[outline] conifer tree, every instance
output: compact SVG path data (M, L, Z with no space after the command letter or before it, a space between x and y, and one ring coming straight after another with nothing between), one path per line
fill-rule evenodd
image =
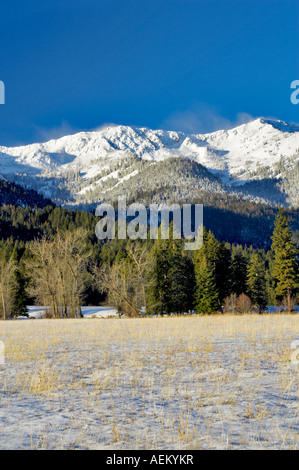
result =
M258 306L260 314L266 308L267 304L267 295L265 273L265 263L261 259L258 253L255 253L251 259L248 267L247 276L247 280L248 292L251 299L254 305Z
M280 209L275 221L275 226L272 237L272 249L274 252L274 259L272 267L272 274L275 280L276 287L275 288L277 296L282 298L286 296L289 313L291 310L291 298L298 288L298 270L297 249L292 239L292 232L285 214L283 210Z
M173 236L173 225L171 222L169 232L170 236L169 239L162 239L159 237L155 242L151 252L152 261L150 261L151 269L149 275L149 280L147 289L149 310L153 312L162 314L181 313L192 308L193 301L194 279L193 265L191 260L185 251L182 240L175 239Z
M221 307L224 300L228 295L232 292L231 287L232 269L231 264L231 254L225 242L222 242L218 244L216 252L217 255L214 275L219 298L219 307Z
M158 238L155 242L151 251L151 269L149 273L149 280L147 288L148 305L150 313L158 313L162 314L167 313L171 313L170 278L169 268L170 270L170 253L168 240L163 240Z
M272 250L268 250L265 254L265 267L266 269L265 274L266 284L267 296L269 305L275 306L277 303L276 299L275 286L275 279L273 278L272 271L273 273L272 265L273 267L274 254Z
M172 240L170 244L170 261L168 274L170 283L169 287L170 307L172 312L178 314L189 310L192 308L193 298L192 300L194 285L194 280L193 265L191 261L187 256L182 243L181 240Z
M19 244L17 240L12 253L12 258L14 262L16 267L15 274L15 286L13 298L12 316L19 315L27 314L27 303L28 299L25 292L26 280L24 265L24 263L21 263L19 258L20 256L18 248Z
M201 313L208 314L212 313L217 311L218 307L218 292L216 286L216 284L211 265L208 263L205 255L195 257L195 262L194 266L195 274L196 285L195 290L195 307L196 313L201 314Z
M218 296L218 305L216 309L220 308L225 298L228 296L231 291L231 260L230 251L224 242L219 243L211 231L207 231L204 227L203 232L203 247L194 254L194 263L199 266L203 263L207 264L209 271L208 278L213 278L213 284Z
M247 271L248 261L246 257L242 251L241 247L237 247L237 249L233 249L232 252L231 276L231 292L235 293L238 296L242 294L247 292Z

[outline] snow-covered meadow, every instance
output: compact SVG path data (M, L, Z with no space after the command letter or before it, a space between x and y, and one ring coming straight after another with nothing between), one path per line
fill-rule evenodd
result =
M224 315L205 317L178 317L125 319L42 319L0 322L0 340L5 347L0 367L0 449L227 449L295 449L299 447L299 419L298 409L299 387L299 357L295 341L299 339L299 315L253 315L240 316Z
M115 307L103 306L104 307L98 306L82 306L82 314L84 318L118 318L119 316ZM39 319L47 317L47 313L51 310L49 307L41 306L27 306L27 313L28 317L22 316L24 317L18 317L18 319Z

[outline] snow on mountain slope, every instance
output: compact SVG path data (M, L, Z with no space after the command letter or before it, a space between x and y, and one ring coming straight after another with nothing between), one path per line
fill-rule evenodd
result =
M276 164L278 164L281 158L286 159L295 157L298 162L299 154L299 127L295 127L279 121L271 121L264 119L258 119L249 123L227 131L219 131L203 136L211 147L216 148L225 152L223 159L227 166L227 173L232 177L243 179L250 179L250 172L256 171L259 166L269 168L269 176L272 175Z
M230 130L222 130L207 134L186 134L179 132L124 126L107 127L97 131L83 132L42 143L16 147L0 147L0 175L16 182L28 185L61 203L66 203L77 194L83 195L93 185L110 184L117 184L117 179L129 182L136 174L136 170L133 166L125 175L126 159L134 157L148 162L157 163L172 157L181 157L193 160L204 166L223 183L238 186L252 180L273 179L274 183L284 177L282 191L288 194L288 179L289 171L295 183L299 156L299 128L280 121L272 121L260 118ZM293 204L296 199L293 187L292 198L288 203ZM65 196L61 188L63 187L66 191ZM118 174L121 168L123 174Z

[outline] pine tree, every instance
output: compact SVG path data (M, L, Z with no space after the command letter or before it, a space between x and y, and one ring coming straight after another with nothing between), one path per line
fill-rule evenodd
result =
M276 293L278 297L286 297L289 313L291 310L291 302L292 294L294 294L298 288L298 272L297 249L292 239L292 232L285 214L283 210L280 209L275 221L275 226L272 237L272 249L274 252L274 259L272 269L272 274L276 283Z
M207 261L205 255L196 257L194 266L196 283L195 292L195 307L196 313L202 313L207 314L214 313L218 308L218 293L215 280L211 266Z
M169 277L170 261L170 256L168 240L157 239L155 242L151 251L151 259L150 263L152 267L149 274L149 280L147 288L147 295L149 312L162 314L167 313L171 313L170 276Z
M215 274L214 272L216 287L218 292L219 298L219 306L221 307L225 298L232 292L231 287L232 272L231 259L231 254L225 242L222 242L218 244L216 252L217 255L215 267Z
M218 295L218 305L216 309L221 309L223 301L231 293L231 256L230 251L225 242L219 243L211 231L207 231L204 227L203 232L203 247L194 254L194 263L200 265L205 262L209 268L209 276L207 277L213 278L213 283Z
M170 289L169 294L171 311L178 314L190 310L192 307L192 298L194 286L194 280L193 265L190 259L187 257L181 240L172 240L170 251L170 262L168 274L170 282L169 289Z
M267 293L266 289L265 268L265 263L261 259L258 253L255 253L251 259L248 267L247 276L247 280L248 292L250 297L253 304L258 306L260 314L266 308L267 304Z
M273 269L272 269L274 257L274 254L272 250L268 250L265 256L266 274L265 272L267 294L269 305L273 305L274 307L277 303L276 301L275 284L275 280L272 275Z
M193 305L194 277L193 264L184 249L183 240L173 239L173 225L171 222L170 227L170 235L169 239L162 239L159 237L155 242L151 254L152 259L149 263L151 267L149 275L149 280L147 288L149 311L162 314L179 313L192 309Z
M19 315L27 315L27 304L28 298L25 291L26 283L26 279L24 266L17 257L16 248L15 246L12 256L13 261L14 260L16 266L15 277L15 283L14 304L12 310L12 316Z
M213 234L210 230L208 232L204 227L203 230L203 245L201 249L197 252L196 253L201 257L205 256L207 262L212 270L213 274L215 274L217 264L218 254L219 245L217 240Z
M233 249L232 254L232 263L231 268L232 272L231 276L231 292L236 293L238 297L243 293L247 294L247 271L248 261L241 249L241 247L236 248L238 249Z

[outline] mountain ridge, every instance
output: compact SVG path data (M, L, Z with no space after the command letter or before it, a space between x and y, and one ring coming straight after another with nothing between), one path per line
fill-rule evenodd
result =
M80 132L44 142L14 147L0 146L0 174L3 178L31 188L38 191L58 204L69 206L77 206L81 204L94 204L104 200L115 199L118 189L123 194L129 194L132 188L137 185L136 180L149 194L153 186L146 176L149 170L157 180L161 179L161 189L165 179L169 182L168 174L159 175L159 170L170 171L174 187L176 179L176 162L182 173L179 178L181 186L188 185L188 178L184 178L181 160L191 160L207 170L205 181L198 166L195 172L199 177L192 182L199 189L231 193L240 197L269 204L299 207L298 183L299 173L299 126L282 121L263 118L259 118L231 129L217 131L205 134L189 134L182 132L159 129L153 130L146 127L126 126L108 126L98 130ZM154 172L150 166L159 165ZM155 181L155 188L159 187L159 181ZM188 201L188 193L184 198ZM171 163L165 164L168 159Z

